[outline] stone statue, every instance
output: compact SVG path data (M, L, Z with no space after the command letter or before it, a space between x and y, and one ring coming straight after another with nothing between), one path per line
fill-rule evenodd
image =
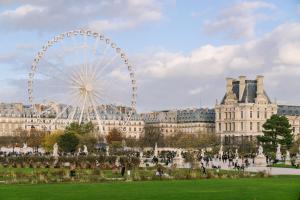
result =
M287 149L286 153L285 164L287 165L291 165L291 162L290 153Z
M83 151L87 156L88 154L88 150L86 145L84 145L84 149Z
M158 150L157 143L155 143L154 153L154 157L158 157Z
M261 144L258 149L258 155L263 155L263 148Z
M77 155L80 155L81 153L81 148L79 148L78 151Z
M266 167L267 165L266 158L264 154L263 153L263 148L261 144L258 149L258 155L255 157L254 162L254 163L256 167Z
M220 146L219 155L221 159L223 155L223 145Z
M106 156L109 156L109 145L107 145L106 148Z
M205 155L205 150L203 149L201 149L201 157L203 158Z
M278 160L282 160L282 159L281 150L280 152L281 145L279 144L277 145L276 158Z
M235 152L235 159L238 159L239 158L238 149L236 149Z
M26 149L27 149L28 145L27 147L27 143L23 143L23 147L21 148Z
M59 156L58 153L58 145L56 142L53 147L53 157L57 158Z

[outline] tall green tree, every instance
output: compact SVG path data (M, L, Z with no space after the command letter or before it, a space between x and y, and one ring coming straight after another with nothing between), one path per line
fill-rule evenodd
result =
M60 136L59 135L58 141L58 145L62 151L67 153L71 152L71 153L75 152L77 147L79 143L79 139L78 138L75 134L71 133L66 133Z
M78 122L74 122L72 123L68 126L65 128L65 132L68 133L76 134L81 135L92 133L94 130L94 124L93 126L92 122L85 123L79 124Z
M288 120L285 116L273 115L272 114L271 118L266 121L263 125L263 135L257 137L258 141L262 143L265 149L270 152L275 152L276 150L277 145L280 144L282 145L283 149L290 149L293 144L293 136L291 126Z

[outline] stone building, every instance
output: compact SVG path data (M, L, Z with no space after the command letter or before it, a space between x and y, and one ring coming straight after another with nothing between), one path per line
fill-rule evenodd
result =
M240 76L238 80L230 78L226 78L226 92L221 102L216 104L215 108L216 118L215 123L216 129L216 133L221 135L222 142L226 144L233 144L238 141L249 140L254 140L258 136L263 134L262 130L262 126L266 121L269 118L274 114L283 115L287 117L292 127L295 138L300 137L300 106L277 105L277 103L271 101L264 89L264 76L257 76L255 80L247 80L245 76Z
M72 123L67 113L65 113L56 120L56 114L61 112L66 106L61 104L55 106L43 105L35 105L35 110L39 110L40 116L36 116L31 106L24 105L19 103L0 103L0 136L11 136L17 134L17 130L27 130L29 131L33 128L37 130L54 131L52 130L63 129L69 124ZM127 137L139 138L144 130L144 122L136 112L131 116L130 120L126 121L126 124L123 123L125 117L123 112L125 108L108 108L106 113L101 113L102 131L101 133L106 135L114 128L122 128ZM93 123L99 131L99 127L97 126L97 122L96 117L90 116Z
M179 133L179 132L187 134L208 133L214 133L215 124L214 122L215 118L215 114L213 109L202 108L198 109L191 109L173 110L159 111L141 114L142 117L145 122L145 126L152 126L160 128L161 132L165 135L170 135L175 133Z
M277 115L283 115L287 117L291 126L293 134L294 134L295 138L300 138L300 106L282 105L278 105Z
M277 113L277 104L272 102L271 101L268 96L264 89L264 83L263 76L257 76L255 80L247 80L245 76L240 76L238 80L227 78L226 92L221 102L216 104L215 108L216 118L216 133L221 135L222 141L226 144L234 143L238 140L251 140L255 137L262 134L262 126L268 118L272 115Z

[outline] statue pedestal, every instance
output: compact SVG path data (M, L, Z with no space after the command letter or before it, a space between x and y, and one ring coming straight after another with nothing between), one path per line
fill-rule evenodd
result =
M255 157L255 161L254 162L255 166L260 167L266 167L267 166L266 157L262 154L263 155L258 155Z
M297 154L296 161L295 159L295 164L300 166L300 154Z
M184 159L181 157L175 157L173 160L173 164L175 164L177 168L184 168Z

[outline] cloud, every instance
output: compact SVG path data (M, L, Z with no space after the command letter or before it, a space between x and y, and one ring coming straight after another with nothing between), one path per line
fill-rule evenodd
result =
M266 14L262 11L275 10L276 7L272 4L261 1L246 1L237 3L230 7L221 11L215 19L206 21L204 25L204 31L209 34L217 34L224 33L227 37L235 39L246 38L252 38L255 34L255 28L258 21L267 20L271 18Z
M145 107L150 107L154 105L161 105L161 108L168 108L173 105L197 105L198 101L197 95L201 94L204 105L214 106L215 99L219 99L224 95L225 87L225 77L230 76L236 78L240 75L246 75L249 79L253 79L257 74L261 74L265 76L266 90L272 100L277 99L283 101L290 100L291 103L297 103L296 100L300 101L300 94L294 94L300 86L299 78L300 72L300 61L299 57L300 41L300 23L287 23L279 26L269 33L260 38L251 40L237 45L225 45L221 46L207 45L201 46L187 53L175 52L164 50L159 50L137 55L133 57L133 61L137 69L140 97ZM149 99L149 91L156 91L152 94L157 99Z
M24 30L29 31L34 30L41 31L62 30L74 28L78 28L78 26L94 28L94 29L103 31L110 30L121 30L135 27L146 22L157 21L162 18L162 6L160 2L155 0L146 0L142 1L132 0L126 0L122 1L116 0L110 0L98 1L94 0L90 1L78 1L72 0L68 1L64 0L52 1L39 1L29 0L27 1L20 1L25 3L20 5L20 4L15 8L8 7L9 3L4 4L4 10L0 15L0 25L6 27L6 30Z

